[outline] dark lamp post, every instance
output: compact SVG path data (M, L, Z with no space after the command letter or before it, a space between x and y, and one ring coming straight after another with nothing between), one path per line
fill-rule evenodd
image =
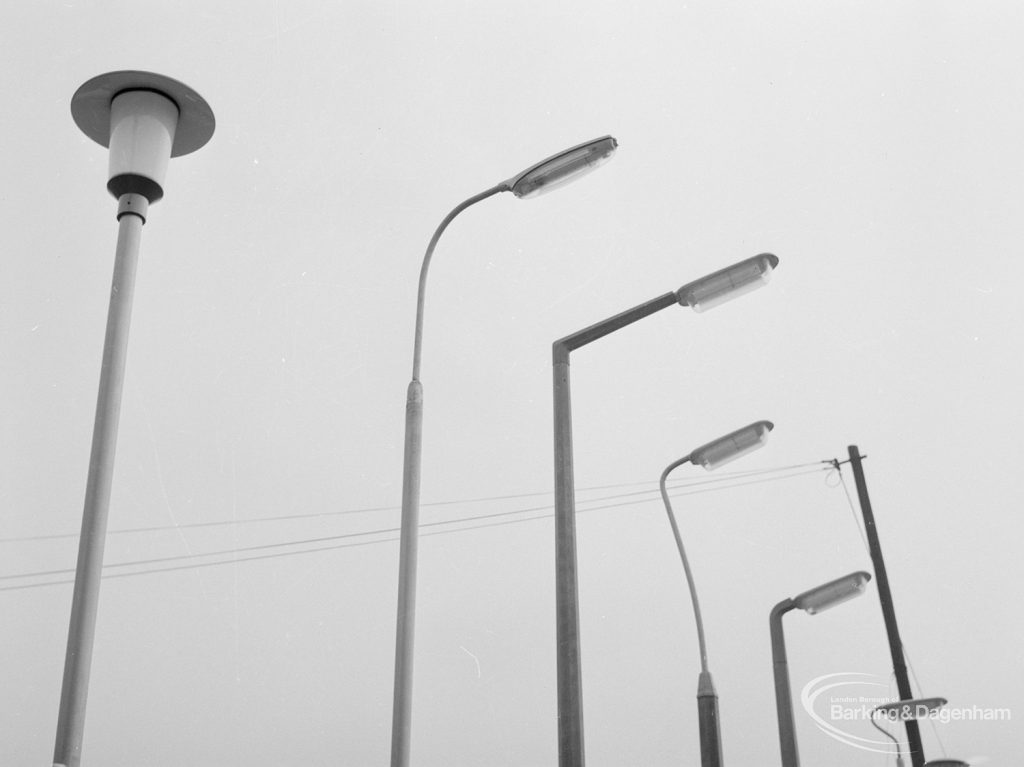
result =
M788 667L782 623L783 614L798 608L813 615L862 594L871 576L866 572L858 571L805 592L791 599L784 600L775 606L770 613L770 630L780 746L783 767L798 767L799 763L795 731Z
M670 306L679 304L697 309L717 305L765 283L764 274L778 265L778 259L772 254L762 254L733 265L687 285L678 291L669 292L555 341L552 347L553 371L555 528L556 564L556 629L559 767L584 767L585 757L582 711L582 694L576 545L575 538L575 508L569 363L570 352ZM723 275L728 275L729 288L723 288Z

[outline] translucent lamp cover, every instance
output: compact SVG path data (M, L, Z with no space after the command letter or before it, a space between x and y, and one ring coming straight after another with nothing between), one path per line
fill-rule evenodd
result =
M871 578L870 573L859 571L830 582L802 594L794 598L797 607L813 615L862 594Z
M773 428L773 424L768 421L758 421L704 445L691 452L690 460L693 464L702 466L708 470L712 470L759 448L766 442L768 434Z
M178 120L179 111L174 102L162 94L146 90L130 90L117 95L111 103L108 188L116 196L126 192L137 192L146 195L152 203L161 196Z
M617 140L610 136L606 136L579 145L559 153L533 166L517 176L509 182L512 192L519 198L533 197L564 185L590 172L606 162L612 157L617 146Z
M926 718L931 712L945 705L948 701L940 696L931 698L925 698L898 700L875 707L872 712L891 721L904 721L922 718Z
M745 260L683 286L677 293L679 303L701 312L719 305L767 284L774 268L778 265L779 260L774 254L764 253Z

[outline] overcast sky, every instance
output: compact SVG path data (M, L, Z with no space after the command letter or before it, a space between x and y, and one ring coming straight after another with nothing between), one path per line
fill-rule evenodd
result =
M83 764L175 766L386 765L389 754L405 389L410 376L416 281L426 242L444 215L463 200L563 148L608 133L621 147L610 164L572 185L527 202L506 194L462 213L440 241L429 281L422 377L426 398L412 756L414 765L553 765L556 759L550 342L617 312L761 251L781 259L768 288L702 315L674 307L572 355L586 756L590 766L696 764L698 643L678 556L656 490L661 469L694 447L755 419L777 424L766 448L720 470L725 482L681 488L675 504L691 557L719 696L725 760L754 765L778 759L767 614L776 602L870 563L848 465L839 476L821 462L845 458L848 444L868 455L865 465L916 695L948 697L951 710L1009 709L1013 721L950 721L921 727L927 756L1020 764L1023 713L1020 438L1023 432L1024 14L1013 2L9 2L0 10L0 764L50 764L117 224L115 202L106 191L106 150L81 134L68 103L79 85L98 74L127 68L154 71L186 82L206 98L218 118L209 145L172 163L143 232L103 580ZM816 617L794 611L785 618L794 695L827 674L863 674L821 698L896 695L877 590ZM839 743L796 700L797 735L804 763L886 766L894 755ZM879 738L867 722L831 722L853 737ZM673 475L681 483L722 477L685 465Z

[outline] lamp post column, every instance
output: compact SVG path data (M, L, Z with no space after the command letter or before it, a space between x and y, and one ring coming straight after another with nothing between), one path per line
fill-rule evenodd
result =
M782 622L782 616L796 607L796 603L791 599L786 599L775 606L770 613L770 631L777 715L782 767L798 767L799 762L795 732L795 724L792 703L788 665Z
M871 577L867 572L857 571L780 602L772 609L769 619L780 748L783 767L798 767L799 763L787 658L781 618L788 612L797 608L813 615L860 595Z
M677 295L671 291L555 342L552 347L553 367L554 450L556 573L556 663L558 706L559 767L584 767L585 757L582 711L582 690L576 546L575 535L575 511L569 357L571 351L676 303Z
M54 764L75 767L79 764L82 743L106 532L133 298L142 230L148 206L146 198L137 194L125 194L120 197L118 211L119 227L105 336L74 587L57 728Z
M765 253L740 262L682 287L677 291L666 293L560 339L553 344L554 457L556 556L556 622L559 753L559 767L583 767L585 761L582 718L582 697L577 570L575 535L575 512L569 366L569 356L572 351L672 305L679 304L698 310L718 305L764 284L779 260L775 255ZM713 694L708 676L700 692ZM703 694L705 708L710 715L707 695Z
M567 350L555 345L553 366L555 475L556 611L558 730L560 764L582 766L584 762L584 739L582 715L582 688L579 637L579 619L572 437L569 357Z
M400 530L399 575L397 606L395 664L391 742L391 767L407 767L410 761L413 668L414 660L416 581L418 558L418 528L422 457L423 407L423 386L419 379L422 354L423 329L427 275L434 251L443 232L456 216L470 206L509 189L508 183L504 182L469 198L457 206L441 221L428 244L421 267L418 285L414 338L412 377L407 389L403 466L402 504Z
M201 96L183 83L155 73L127 70L99 75L80 86L71 100L72 117L80 129L90 138L109 149L107 190L118 200L118 235L91 448L54 751L54 767L77 767L80 763L112 481L133 296L142 229L150 204L163 197L163 185L169 159L193 152L207 143L216 128L213 112Z
M432 255L441 235L452 220L466 208L499 193L509 191L519 198L531 197L558 187L591 171L609 159L617 147L617 141L609 135L564 150L530 167L521 173L466 200L451 211L436 229L428 245L421 268L418 288L412 376L407 395L400 546L399 579L391 752L391 767L407 767L410 760L411 711L419 504L422 452L423 390L419 377L421 361L426 280Z

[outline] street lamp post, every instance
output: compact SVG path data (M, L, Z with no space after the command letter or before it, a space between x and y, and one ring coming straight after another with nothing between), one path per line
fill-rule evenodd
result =
M517 175L466 200L454 208L436 229L429 243L421 266L417 298L412 377L407 389L400 544L391 756L391 767L406 767L409 763L413 658L419 507L422 449L423 391L420 375L426 278L433 252L441 235L456 216L470 206L501 192L511 191L518 198L529 198L571 182L610 159L618 144L612 136L605 136L567 149L534 165Z
M794 598L783 600L772 609L769 618L780 747L783 767L798 767L799 763L787 660L782 623L782 615L794 609L801 609L812 615L860 595L871 578L870 573L858 571L805 592Z
M722 748L717 696L708 666L704 630L700 608L692 573L666 487L667 476L677 467L688 462L712 470L762 446L773 427L771 422L762 420L726 435L700 447L669 465L661 474L659 487L683 567L694 613L699 647L701 669L698 680L697 698L701 752L701 763L703 767L719 767L722 763Z
M717 305L766 283L779 261L775 255L764 253L740 262L590 326L554 342L553 348L554 476L556 571L556 629L559 767L584 767L585 757L582 711L582 697L576 545L569 357L571 352L654 313L677 303L700 311Z
M879 715L888 721L905 721L909 719L917 719L928 715L933 711L945 705L949 701L940 697L898 700L877 706L872 710L870 721L873 726L896 744L896 767L904 767L904 762L898 739L878 724L876 719Z
M54 767L78 767L80 759L97 610L132 303L142 227L145 222L149 204L161 198L168 159L200 149L213 135L215 124L213 112L201 96L186 85L162 75L137 71L116 71L93 78L78 88L71 101L72 118L88 137L109 149L108 189L118 201L117 217L119 226L81 530L54 754Z

